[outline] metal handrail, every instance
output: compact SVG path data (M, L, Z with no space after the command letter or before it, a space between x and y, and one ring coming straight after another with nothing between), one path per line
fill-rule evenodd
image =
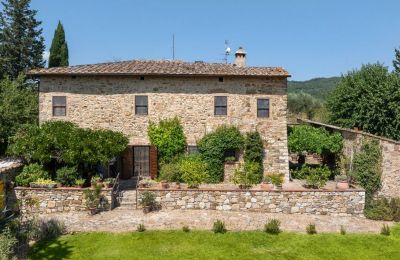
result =
M114 185L113 185L111 193L112 193L112 203L111 208L114 209L116 205L115 206L117 198L115 197L117 194L119 198L119 184L120 172L118 172L116 177L115 180Z
M137 178L136 187L135 186L136 198L136 204L135 206L137 210L138 208L138 194L139 196L138 192L138 188L140 180L140 176L141 176L142 169L140 168Z

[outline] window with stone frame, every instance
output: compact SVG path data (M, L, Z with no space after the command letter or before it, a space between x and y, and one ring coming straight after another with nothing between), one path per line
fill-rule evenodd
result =
M227 96L215 96L214 99L214 115L227 115Z
M257 101L257 117L262 118L268 118L270 115L270 102L268 98L258 98Z
M52 99L52 115L55 116L66 116L66 96L53 96Z
M141 95L137 95L136 97L135 95L135 114L138 115L148 115L148 96Z

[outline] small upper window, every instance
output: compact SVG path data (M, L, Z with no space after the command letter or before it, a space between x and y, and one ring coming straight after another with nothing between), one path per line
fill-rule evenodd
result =
M197 154L198 152L198 147L195 145L188 145L187 148L187 153L190 154Z
M214 114L217 115L227 115L227 96L215 96L214 99Z
M265 98L261 99L262 98L258 99L257 100L257 117L269 117L270 111L270 106L269 99Z
M135 96L135 114L138 115L147 115L148 113L148 96Z
M52 99L52 106L53 116L66 116L66 96L53 96Z

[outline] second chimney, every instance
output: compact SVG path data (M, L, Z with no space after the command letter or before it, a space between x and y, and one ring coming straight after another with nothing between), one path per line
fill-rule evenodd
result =
M246 54L247 54L245 50L241 47L239 47L235 54L235 65L238 67L246 67Z

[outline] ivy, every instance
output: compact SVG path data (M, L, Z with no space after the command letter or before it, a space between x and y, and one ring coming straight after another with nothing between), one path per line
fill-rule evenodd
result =
M382 160L382 153L381 148L377 140L372 140L370 141L365 141L362 145L360 151L354 155L353 164L353 169L350 173L352 180L356 183L360 185L365 189L366 195L366 208L370 207L374 194L380 189L381 185L380 177L382 172L381 164Z
M198 145L198 149L203 158L208 165L209 169L210 182L215 183L222 181L224 176L224 169L223 167L224 163L225 153L230 150L239 150L243 149L244 143L244 139L239 130L235 127L219 126L215 131L205 135L197 144Z
M263 175L263 161L264 151L262 139L260 135L257 131L253 131L255 132L250 132L246 134L245 138L244 151L244 159L245 163L254 163L258 165L255 175L257 175L256 179L257 179L259 183L262 179Z
M173 161L177 157L181 155L185 152L186 144L186 139L181 125L179 120L176 116L175 118L169 119L161 120L158 124L151 122L148 130L148 134L151 144L157 147L158 153L159 158L162 163L167 163Z

